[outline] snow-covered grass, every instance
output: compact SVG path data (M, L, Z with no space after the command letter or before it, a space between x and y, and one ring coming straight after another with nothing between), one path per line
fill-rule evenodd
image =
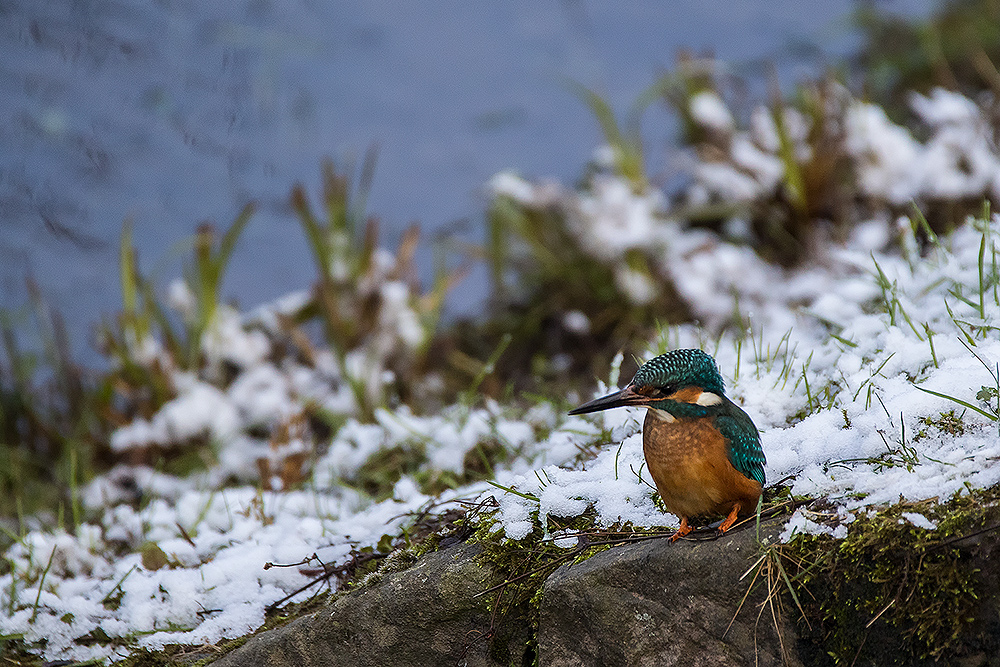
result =
M274 492L247 487L220 487L218 470L184 480L144 467L119 466L84 489L82 500L90 520L72 532L28 529L5 555L10 571L2 577L3 636L20 636L49 655L77 660L125 655L134 646L159 647L167 643L213 643L251 631L263 623L265 607L309 581L315 564L294 568L264 568L265 563L296 563L313 554L330 567L344 563L356 549L378 545L385 535L397 535L430 502L446 506L451 499L472 499L493 487L481 483L447 491L433 498L420 492L419 471L398 480L391 499L378 503L346 483L372 454L391 446L424 447L426 468L461 471L465 454L485 439L496 438L516 457L505 463L501 478L547 465L570 464L582 457L581 446L602 439L602 427L578 418L564 418L544 404L512 416L496 405L473 409L457 407L439 416L417 417L404 411L380 412L374 425L349 420L314 464L314 474L305 490ZM234 437L221 461L241 460L250 468L259 452L242 439ZM81 645L78 638L106 636L112 643ZM215 412L233 400L220 392ZM215 434L222 440L233 434L221 431ZM309 590L296 599L304 600L314 592ZM199 392L196 385L182 400ZM150 560L149 553L164 555Z
M27 529L5 556L10 571L0 578L1 634L19 636L51 657L77 659L122 656L133 646L210 643L251 631L263 622L265 607L310 580L306 568L264 568L265 563L296 563L314 553L328 566L343 563L358 547L371 546L403 529L433 498L421 492L421 471L436 470L462 475L467 454L485 441L498 441L508 456L493 463L496 484L518 491L511 494L480 482L445 491L434 502L492 494L499 505L492 519L508 539L522 539L551 517L574 517L591 508L599 526L631 521L634 526L675 525L675 519L657 509L642 458L638 413L622 409L586 417L566 417L545 401L524 410L491 402L481 407L456 406L436 415L418 416L404 408L378 411L374 424L349 419L312 463L312 474L303 490L271 491L222 484L228 476L245 474L270 447L241 435L241 424L297 411L301 400L335 401L306 390L316 379L293 367L280 370L261 363L223 391L193 380L142 429L179 435L207 431L219 447L219 466L200 476L179 479L144 467L120 466L82 490L86 521L73 532ZM793 475L793 493L826 497L840 509L840 522L869 507L902 499L940 498L1000 482L995 365L999 358L996 247L1000 219L973 222L927 248L926 257L908 257L891 248L875 252L861 242L873 234L862 227L844 247L831 248L828 265L790 272L773 281L749 319L749 331L712 336L691 324L663 330L650 355L668 347L701 346L714 354L727 377L730 395L746 409L761 429L770 481ZM421 448L417 467L396 482L392 498L378 503L347 483L373 454L392 447ZM771 274L772 268L747 253L733 269L750 285ZM785 539L797 531L841 531L801 512L787 524ZM118 447L136 443L136 423L116 432ZM952 413L962 426L945 431L936 424ZM81 645L80 637L112 639ZM154 547L164 558L148 558Z
M107 439L121 463L74 492L74 521L26 516L11 534L0 576L0 638L16 638L48 659L114 659L141 647L211 644L255 630L265 621L267 608L314 580L317 565L342 567L366 549L384 554L426 513L478 502L481 533L514 545L531 535L549 534L553 521L583 516L596 525L675 526L676 518L659 510L642 455L639 411L624 409L571 418L564 409L589 397L550 392L545 398L476 399L478 384L496 359L489 360L463 399L432 413L389 401L381 391L395 381L387 365L395 348L406 346L412 292L384 301L368 338L340 351L310 345L286 319L310 298L299 295L245 315L225 306L216 307L200 341L205 367L185 370L163 361L163 347L137 344L129 363L150 365L168 380L170 394L148 411L138 410ZM661 196L604 173L583 193L532 184L510 175L493 179L494 190L525 206L560 206L576 250L604 268L630 303L639 304L668 277L696 323L660 327L648 345L648 356L679 347L699 347L714 355L727 381L728 394L750 414L761 431L769 482L790 478L791 493L824 498L832 509L819 516L802 509L788 520L782 539L804 532L843 536L852 519L884 504L947 497L1000 483L1000 293L997 257L1000 219L989 212L940 237L922 220L892 217L886 210L852 229L843 242L823 238L809 262L790 270L766 262L752 249L672 219ZM376 348L378 398L362 411L352 379L360 378L371 345ZM930 96L923 116L947 122L971 122L951 97ZM390 267L377 271L379 251L369 248L367 295L384 294L397 281ZM701 97L692 112L719 132L736 132L712 99ZM592 321L580 309L559 314L569 330L586 332ZM169 463L183 454L203 460L197 472L181 475ZM176 287L173 300L181 311L197 306L197 295ZM622 384L619 356L597 393ZM872 163L885 178L904 167L884 160ZM915 526L933 526L930 518L912 511L903 518ZM291 597L300 602L317 592L315 586ZM874 140L900 138L889 132L869 135ZM645 264L629 264L641 248Z
M761 432L770 481L793 476L792 493L826 498L843 508L842 521L850 521L849 512L901 499L946 498L971 486L987 487L1000 482L996 389L1000 343L996 335L1000 318L996 240L1000 228L997 217L965 226L928 247L926 257L910 258L896 252L875 252L861 242L871 231L861 228L845 246L831 252L828 265L791 272L769 283L768 300L746 316L753 326L739 335L706 336L704 330L687 325L664 331L649 355L679 347L700 347L714 354L728 382L730 395L751 415ZM600 452L583 470L545 469L543 478L528 474L505 481L523 494L502 497L499 519L510 538L526 536L529 516L573 516L592 503L600 523L663 521L649 502L650 488L641 481L641 435L634 433ZM749 285L766 279L771 269L749 254L735 270ZM789 525L785 538L798 529L827 530L798 515ZM622 410L620 420L635 425L640 415ZM902 222L903 233L912 233L908 221ZM947 423L952 414L961 428Z

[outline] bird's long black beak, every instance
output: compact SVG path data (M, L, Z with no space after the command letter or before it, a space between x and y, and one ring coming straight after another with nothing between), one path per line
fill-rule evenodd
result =
M617 407L643 405L650 403L650 398L634 391L632 385L629 385L619 391L603 397L592 400L570 411L569 415L577 415L591 413Z

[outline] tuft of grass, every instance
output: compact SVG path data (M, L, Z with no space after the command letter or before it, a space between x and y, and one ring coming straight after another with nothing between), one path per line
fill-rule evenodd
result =
M0 519L15 516L23 527L24 517L37 514L43 509L51 510L62 521L68 514L71 524L63 526L71 531L83 517L77 488L92 477L100 459L106 452L105 439L110 427L104 418L109 399L95 383L92 375L84 371L73 359L68 335L61 317L49 307L36 284L28 279L30 306L19 312L0 312L0 493ZM34 342L27 346L20 341L25 330Z
M105 327L104 341L106 352L121 365L142 365L150 367L167 363L182 369L198 371L203 363L201 346L205 335L213 324L220 301L222 281L238 240L254 213L254 204L247 204L217 241L216 227L207 222L201 224L192 239L193 256L186 272L185 288L191 290L194 303L189 312L182 313L183 334L177 331L167 314L167 310L156 296L154 284L142 274L132 239L132 230L130 221L124 223L120 242L119 267L122 296L122 312L117 328ZM148 352L162 346L169 357L168 362Z
M760 533L761 515L764 501L763 496L759 502L755 519L756 541L761 556L739 577L741 582L753 573L743 597L723 635L723 640L759 581L765 587L765 598L760 604L758 619L767 611L770 615L776 635L779 639L780 648L784 662L788 663L790 658L789 647L785 647L783 627L784 605L784 596L790 597L798 611L800 620L809 628L809 622L797 591L801 589L801 580L816 566L816 562L807 562L792 552L787 545L762 539Z
M253 215L254 205L247 204L217 241L216 229L208 222L199 226L192 240L193 251L183 288L189 291L192 302L182 315L179 328L157 295L154 284L141 271L129 221L124 222L120 241L119 268L122 297L122 311L116 322L103 325L99 338L102 352L113 361L114 372L105 376L102 391L115 398L106 406L116 424L126 424L137 415L149 417L174 395L172 375L178 369L201 373L204 369L203 344L215 324L220 303L222 281L239 238Z
M677 57L674 70L662 74L652 89L668 107L672 108L680 120L680 135L678 139L682 145L699 146L712 140L712 132L699 122L692 111L691 100L700 93L722 94L719 72L723 70L721 63L710 57L697 57L687 51L681 51Z
M808 256L815 241L817 221L827 220L842 228L852 222L848 214L849 204L854 194L842 120L847 108L844 96L838 93L839 84L830 76L800 88L793 108L808 124L804 152L796 143L792 135L788 116L790 110L773 75L772 79L771 114L779 139L779 156L784 168L777 206L772 205L753 218L753 226L764 245L778 262L787 265L795 263Z
M871 257L876 269L876 282L881 291L885 311L889 316L889 326L897 326L897 316L901 317L908 325L918 340L924 341L923 336L907 313L900 298L897 280L890 281L875 258L872 252Z
M914 19L883 10L876 5L861 5L855 19L865 39L857 65L867 74L866 79L875 98L898 117L903 117L907 97L911 91L928 92L931 88L940 86L972 96L985 90L1000 93L996 63L1000 62L1000 32L995 28L1000 22L1000 7L991 0L953 0L942 3L927 19Z
M950 401L980 414L994 422L1000 423L1000 363L991 365L965 341L960 339L967 349L980 363L987 371L994 382L990 385L981 386L976 395L979 405L970 402L949 394L928 389L917 384L912 384L915 388L921 391Z
M440 266L432 288L422 293L416 279L415 255L419 242L419 228L413 225L404 234L394 257L378 246L378 220L374 217L365 217L365 207L374 176L375 150L368 150L356 182L352 167L339 170L332 161L323 162L321 214L316 215L301 184L293 187L289 200L304 232L319 273L312 302L294 317L294 326L317 317L322 323L326 341L337 360L342 377L351 388L360 416L371 421L377 408L387 406L393 392L381 380L389 370L395 377L394 393L405 401L416 394L429 365L446 293L464 276L464 268L449 271ZM392 317L407 318L393 331ZM403 292L402 302L395 301L398 290Z
M200 355L200 347L203 337L213 324L220 301L222 281L238 240L254 212L254 204L248 204L242 210L230 226L216 243L217 234L214 227L208 223L204 223L199 226L194 238L194 252L193 261L188 270L187 283L192 286L197 302L197 308L194 316L188 324L187 338L188 342L187 368L197 367Z
M780 162L782 169L778 183L756 182L758 191L743 201L711 201L679 209L674 213L690 222L722 231L724 222L735 216L748 219L755 237L753 245L762 257L785 266L797 264L810 256L817 243L821 223L842 231L855 221L851 212L857 189L845 143L844 119L850 100L832 74L799 87L791 97L782 93L774 73L771 78L769 100L766 107L767 121L777 141L777 146L764 146L754 134L734 126L729 132L701 126L690 110L694 95L710 92L724 100L723 92L716 78L704 72L720 69L718 63L710 68L704 65L692 74L685 74L690 68L690 61L680 60L678 73L667 80L674 83L664 85L664 96L678 112L685 130L682 139L697 152L701 162L727 165L737 177L757 179L754 171L735 150L750 141L754 148Z
M655 84L641 95L635 102L623 123L619 123L611 106L604 97L580 84L570 81L570 88L587 106L599 123L605 142L612 150L617 173L630 182L634 193L641 194L649 189L649 181L646 172L641 131L641 118L645 110L656 98L659 84Z
M522 382L537 383L538 379L566 381L571 377L601 377L612 357L622 348L636 353L635 341L646 339L659 321L678 322L690 319L688 307L655 257L655 248L630 248L616 258L597 257L587 243L586 230L577 230L574 216L578 215L572 197L560 198L548 203L527 203L502 194L493 199L487 212L487 244L483 251L494 282L493 317L475 330L475 340L469 342L479 357L486 357L506 333L513 337L499 374ZM637 302L622 284L632 279L656 286L649 301ZM567 318L583 321L583 328L568 325ZM554 358L565 361L560 367L553 364Z

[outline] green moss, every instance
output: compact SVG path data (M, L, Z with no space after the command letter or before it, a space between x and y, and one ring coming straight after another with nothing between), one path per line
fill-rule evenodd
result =
M538 523L532 533L519 541L508 539L496 526L491 515L476 518L473 540L481 545L483 550L481 559L490 565L496 574L495 589L486 593L490 598L489 609L505 626L523 624L530 628L530 637L526 640L521 659L511 655L510 647L503 647L499 641L491 641L490 649L491 657L513 665L537 663L537 639L539 608L544 581L558 565L560 556L565 555L565 550L555 546L551 541L544 541L543 531Z
M498 439L488 438L476 444L465 454L461 473L431 468L427 464L426 446L422 441L416 440L376 451L347 482L380 501L391 498L394 487L403 475L411 476L425 495L436 496L449 489L454 489L475 482L494 478L494 466L508 459L509 453Z
M955 410L940 413L937 418L928 417L924 417L919 420L919 423L926 427L932 428L941 433L953 436L959 436L964 434L966 430L964 422L961 415L956 415ZM921 428L913 438L914 442L918 441L930 435L928 428Z
M977 601L975 565L960 541L954 539L991 525L1000 520L1000 486L937 503L936 499L915 503L902 502L850 523L847 538L838 541L828 536L799 536L787 546L792 560L800 565L795 585L806 616L799 627L807 647L802 656L808 664L908 665L951 660L963 652L970 621L974 620ZM938 524L936 531L916 527L902 517L903 512L919 512Z
M11 636L9 637L0 637L0 665L7 667L43 667L46 663L42 658L29 652L27 647L22 639L18 636Z
M537 664L537 637L540 607L545 580L560 566L578 564L597 554L610 549L613 543L625 543L633 538L673 531L661 528L635 529L630 523L602 529L596 525L596 512L591 508L581 515L571 518L547 517L549 536L544 533L540 523L535 516L535 529L522 540L509 540L496 525L491 515L477 516L473 521L475 531L472 540L480 544L483 550L481 557L496 573L496 581L486 594L491 598L489 607L499 622L499 627L530 627L530 635L525 640L522 652L514 654L510 649L509 636L501 632L491 639L491 655L502 664L520 665ZM570 548L556 546L550 534L564 531L580 534L577 546Z

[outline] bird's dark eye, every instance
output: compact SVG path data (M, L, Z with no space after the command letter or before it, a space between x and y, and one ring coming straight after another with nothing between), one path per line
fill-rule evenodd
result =
M668 396L674 392L675 388L671 385L664 385L666 386L654 387L652 394L653 397L658 398L663 398Z

